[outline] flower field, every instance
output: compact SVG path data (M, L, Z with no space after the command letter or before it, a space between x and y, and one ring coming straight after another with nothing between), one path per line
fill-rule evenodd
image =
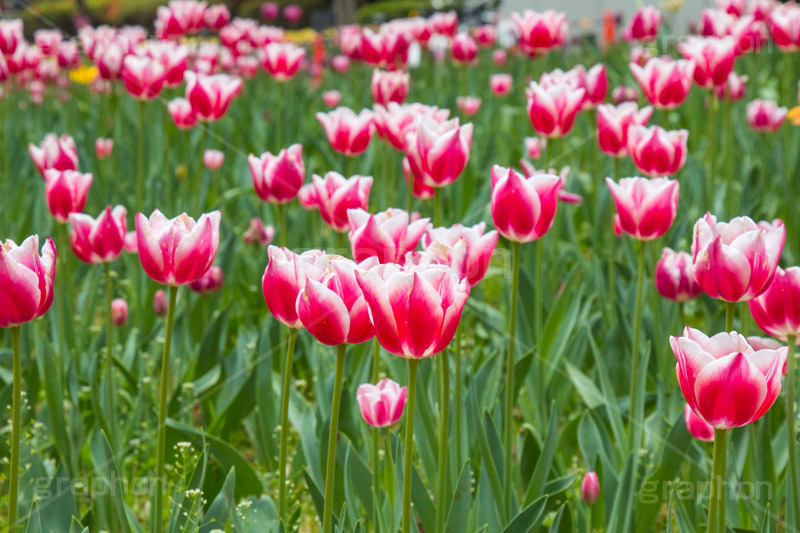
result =
M61 28L28 30L20 18L0 18L0 526L10 532L488 532L800 532L796 346L800 332L800 167L800 5L769 0L719 0L685 29L666 7L643 6L627 19L608 13L592 27L553 9L513 13L510 18L442 10L371 25L297 30L305 14L298 5L262 4L259 20L238 17L224 4L177 0L159 7L152 27L94 26L82 19L73 35Z

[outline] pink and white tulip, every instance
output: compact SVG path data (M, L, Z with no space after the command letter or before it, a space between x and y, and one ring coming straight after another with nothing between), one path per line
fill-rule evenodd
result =
M198 119L209 122L219 120L227 111L232 99L242 91L243 84L240 78L223 74L211 75L202 74L187 70L184 75L186 83L186 97Z
M294 144L282 150L276 155L266 151L259 158L251 154L248 157L248 163L256 192L263 201L275 204L283 204L287 203L296 197L303 183L305 176L305 165L302 158L302 144Z
M693 411L690 405L686 404L684 411L684 419L688 432L696 439L707 442L712 442L714 439L714 427L709 424L700 416Z
M70 234L70 245L72 250L81 261L91 264L107 263L116 260L123 251L127 229L126 210L121 204L114 207L107 206L96 219L87 214L73 213L69 215L68 220L72 227Z
M387 378L382 380L376 385L366 383L359 386L357 390L357 399L363 419L372 427L380 428L393 426L398 423L404 412L407 398L407 387L401 387L395 382Z
M0 244L0 327L5 328L15 327L35 319L46 313L52 304L54 283L56 272L56 247L48 236L40 254L38 235L33 235L24 240L20 246L10 240Z
M507 94L511 91L513 80L511 74L495 74L490 77L489 83L491 91L496 95L503 96Z
M793 336L797 339L800 334L800 275L800 267L791 267L784 270L778 267L772 281L763 293L749 302L750 311L756 323L765 332L786 342L789 336Z
M82 173L70 170L61 171L53 169L49 169L44 172L45 186L45 195L48 207L55 220L62 224L66 224L71 213L79 213L83 210L88 192L93 178L91 173Z
M475 40L465 31L454 36L451 42L451 47L452 57L455 62L465 65L473 63L476 60L478 51L478 46Z
M522 14L512 13L511 18L515 25L519 36L519 45L523 52L532 57L544 54L550 50L562 47L566 42L568 31L568 26L565 13L548 10L540 13L532 10L525 10Z
M208 149L204 151L203 158L203 164L207 169L212 170L218 170L223 165L225 158L224 152L217 150L212 149Z
M415 132L407 135L405 150L412 173L430 187L440 188L449 185L459 177L468 163L471 147L473 128L472 124L460 125L457 117L448 121L439 122L429 117L424 116L419 119Z
M109 157L112 153L114 144L114 140L111 138L97 138L95 142L95 146L97 158L101 160Z
M327 113L317 112L315 116L322 125L329 143L334 150L349 156L358 155L367 149L374 131L373 115L370 110L364 109L358 114L346 107L340 107Z
M168 102L167 107L170 115L177 128L185 130L190 129L197 124L198 118L189 101L184 98L176 98Z
M409 81L410 77L408 73L400 71L383 71L376 68L373 72L371 82L371 90L373 101L377 104L385 106L390 102L394 102L401 104L405 99L409 90Z
M557 83L546 88L536 82L532 82L526 92L527 98L527 110L532 125L538 133L549 138L564 137L572 128L577 114L583 105L586 93L584 88L575 88L565 83Z
M31 159L42 177L43 179L46 169L65 170L77 170L78 166L78 156L75 141L71 136L64 134L59 137L52 133L48 133L39 146L30 143L28 148Z
M391 208L383 212L371 214L362 209L350 209L347 213L350 230L348 236L352 248L354 260L361 262L370 257L376 257L380 263L402 263L406 253L416 248L429 223L429 219L425 218L411 221L408 212L398 209Z
M695 62L688 60L675 60L665 56L652 58L642 67L634 63L629 64L631 72L639 84L645 96L657 109L672 109L682 104L687 98L692 86L695 67Z
M471 96L458 96L457 99L457 106L459 110L466 116L471 116L477 113L480 108L482 102L482 98Z
M643 241L651 240L662 236L668 231L676 217L679 198L679 184L677 180L671 180L667 178L657 178L649 179L640 177L622 178L617 184L608 177L606 181L616 205L619 226L623 233Z
M669 300L681 303L697 298L703 291L695 280L692 256L683 251L676 252L667 247L663 249L661 257L655 267L654 282L657 290L661 296Z
M269 261L262 278L262 290L265 302L271 314L278 320L290 328L301 328L302 324L297 312L296 302L308 279L320 280L325 273L328 263L326 255L321 250L311 250L297 254L286 248L281 248L274 246L268 246Z
M693 37L679 44L678 48L684 57L694 63L695 67L693 73L694 81L701 87L708 89L724 84L732 71L736 54L736 41L730 36L720 38L712 37Z
M655 6L645 6L638 9L633 15L629 24L623 31L623 35L627 41L632 41L653 42L657 37L659 32L662 19L660 11Z
M774 132L778 130L786 118L788 111L785 107L780 107L775 101L761 99L757 99L747 104L746 113L748 123L752 129L758 132Z
M146 56L129 55L124 58L122 73L122 78L126 89L130 95L139 100L151 100L159 95L164 85L166 72L163 65L158 61Z
M615 106L608 104L600 104L597 109L597 136L600 149L606 154L613 157L625 157L628 153L628 131L631 126L645 126L653 113L652 107L648 106L640 110L634 102L626 102Z
M262 64L267 72L278 81L287 81L293 78L297 73L306 55L306 50L303 48L291 43L280 43L274 42L266 45L262 58Z
M498 239L498 231L485 232L485 223L481 222L469 228L458 224L449 227L429 228L422 239L422 244L426 251L434 256L439 264L444 264L454 269L462 280L466 278L472 288L483 279L491 262L492 255L496 247Z
M535 174L529 177L522 176L513 169L495 165L492 170L491 212L495 227L506 238L514 242L528 242L538 239L547 233L551 227L557 210L559 194L564 185L561 177L553 174Z
M337 232L345 232L349 230L348 209L368 209L369 196L373 183L373 178L357 175L347 178L334 171L329 171L322 178L316 174L312 175L312 182L302 187L299 194L301 205L307 209L318 209L324 222Z
M628 152L639 170L648 176L668 176L677 173L684 165L687 153L688 130L667 131L656 125L648 127L631 125L628 129Z

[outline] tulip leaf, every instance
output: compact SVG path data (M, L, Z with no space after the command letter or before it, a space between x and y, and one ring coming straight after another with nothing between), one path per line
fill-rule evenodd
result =
M548 498L545 494L527 506L518 514L512 520L503 531L503 533L527 532L537 526L544 517L544 512Z
M558 438L558 420L556 406L552 403L550 413L550 422L546 439L534 472L527 486L524 501L526 506L530 504L544 493L546 481L550 471L556 450Z
M225 530L227 525L233 521L233 516L235 513L235 505L236 467L231 467L219 492L211 503L204 515L198 533L208 533L216 529Z
M468 526L472 502L471 493L471 473L470 462L466 461L461 471L450 506L447 520L446 529L446 533L459 533L468 530Z

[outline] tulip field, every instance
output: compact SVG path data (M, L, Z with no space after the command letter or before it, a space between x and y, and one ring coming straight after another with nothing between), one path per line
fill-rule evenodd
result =
M74 29L57 27L28 8L1 13L0 46L0 527L10 532L372 532L466 533L568 532L800 532L800 457L796 347L800 331L800 4L772 0L718 0L685 28L676 23L680 2L640 7L628 17L608 12L599 20L569 20L554 1L505 16L452 9L312 30L301 6L265 2L254 19L225 4L175 0L158 7L149 26L105 25L77 16Z

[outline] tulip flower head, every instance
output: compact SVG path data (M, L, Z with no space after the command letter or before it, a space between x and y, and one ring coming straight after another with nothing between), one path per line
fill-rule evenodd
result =
M458 117L447 121L437 121L428 116L422 116L418 120L414 133L409 133L406 138L405 152L409 162L412 173L430 187L440 188L449 185L459 177L468 163L472 140L473 124L460 125Z
M666 56L652 58L642 67L635 63L630 63L629 67L634 77L639 84L645 96L657 109L672 109L682 104L687 98L692 86L695 67L695 62L688 60L675 60Z
M714 427L709 424L699 415L694 412L691 407L687 404L684 410L684 419L688 432L696 439L707 442L712 442L714 439Z
M358 114L346 107L340 107L327 113L317 112L315 116L322 125L329 143L334 150L349 156L356 155L366 151L374 131L373 115L370 110L364 109Z
M373 72L371 82L371 90L373 101L377 104L385 106L390 102L402 103L408 94L410 77L408 73L400 71L383 71L376 68Z
M350 209L347 213L350 230L348 237L352 246L353 256L357 262L361 262L370 257L376 257L380 263L402 263L406 253L416 248L429 223L427 218L411 221L408 212L398 209L391 208L385 211L375 214L371 214L361 209Z
M224 275L220 266L212 265L201 277L189 284L191 290L200 294L209 294L221 290L224 280Z
M359 386L357 390L357 399L363 419L371 426L380 428L393 426L398 423L404 412L408 389L387 378L382 380L376 385L366 383Z
M581 484L581 497L586 505L593 505L599 497L600 488L597 474L594 472L587 472L584 477Z
M740 76L734 72L731 72L725 83L714 87L714 92L716 97L721 100L736 101L740 100L746 95L746 83L749 77L745 76Z
M762 417L776 400L781 390L781 374L787 355L787 348L755 350L744 337L736 332L722 332L710 338L703 333L687 326L682 337L670 337L671 347L677 359L676 371L681 390L689 406L711 426L718 429L727 429L744 426Z
M668 231L676 217L679 197L679 184L677 180L671 180L667 178L657 178L649 179L640 177L622 178L618 184L607 177L606 181L616 205L617 213L621 230L626 234L643 241L651 240L662 236Z
M302 144L294 144L282 150L276 155L266 152L259 157L249 154L248 163L253 180L256 192L263 201L279 205L287 203L296 197L303 183L305 175L305 167L302 157Z
M341 92L334 90L329 91L325 91L322 93L322 97L324 104L328 107L334 107L338 106L341 100Z
M114 142L112 138L97 138L95 142L95 146L97 158L101 160L107 158L112 154Z
M650 42L655 40L659 33L662 17L660 12L655 6L643 6L634 13L628 26L624 29L623 34L627 41L635 41Z
M543 137L525 137L524 144L525 152L528 158L533 159L538 159L541 157L543 149L546 147L547 139Z
M800 337L800 267L791 267L784 270L778 267L772 281L764 292L749 302L750 311L755 321L763 331L786 342L789 336Z
M770 33L774 42L779 49L785 52L795 52L800 50L800 6L791 1L787 3L778 5L769 13L768 18Z
M206 168L210 170L217 170L221 167L224 162L225 156L224 152L217 150L212 149L208 149L204 151L203 158L203 163Z
M267 307L272 315L278 320L290 328L296 329L302 327L302 322L298 315L296 304L299 294L305 287L307 279L320 280L326 272L328 262L325 253L319 250L310 250L297 255L289 249L269 246L268 251L269 261L262 278L262 290Z
M166 74L165 68L162 63L148 56L139 56L131 54L126 56L123 62L122 77L125 87L129 94L135 98L141 100L151 100L159 95L164 85Z
M780 220L776 220L772 223L763 222L757 223L748 217L737 217L727 223L718 222L715 216L708 213L695 223L692 247L693 263L696 281L709 296L731 302L748 301L760 295L772 282L786 238L786 228Z
M498 239L497 231L485 232L485 223L481 222L473 227L465 227L460 224L456 224L449 228L443 227L435 228L429 227L422 239L422 244L426 251L436 258L436 263L447 265L456 271L461 279L466 279L472 288L483 279L491 262L492 255L496 247Z
M334 171L330 171L323 177L313 174L312 183L302 186L299 195L301 205L308 209L318 209L323 220L336 231L341 233L349 230L348 209L360 209L364 210L368 209L369 196L373 183L373 178L358 175L347 178Z
M266 225L258 217L253 217L250 221L248 229L242 236L243 241L248 244L254 244L264 246L268 246L271 242L274 236L275 231L273 225Z
M648 106L640 110L634 102L624 102L615 107L610 104L600 104L597 109L597 133L599 146L604 153L613 157L623 157L627 155L628 135L629 127L646 125L652 114L653 108Z
M778 130L786 118L788 111L785 107L781 107L774 101L760 99L756 99L749 103L746 109L747 119L748 123L752 129L758 132L774 132Z
M550 50L562 47L566 42L568 31L568 26L565 13L548 10L540 13L532 10L525 10L522 14L512 13L511 18L515 25L519 36L519 44L522 51L531 57L535 57L546 53Z
M70 245L74 253L80 260L90 264L97 264L111 262L118 258L124 247L127 229L126 210L123 206L119 205L113 208L108 205L96 219L86 214L73 212L69 215L68 220L72 227L70 234Z
M572 128L577 114L583 105L586 93L585 88L576 88L566 83L557 83L546 87L532 81L526 92L527 98L527 110L534 129L540 134L550 138L564 137Z
M168 102L167 107L170 115L177 128L187 130L195 126L198 120L197 116L188 100L184 98L176 98Z
M693 37L678 45L680 52L687 60L691 60L695 66L693 73L694 80L700 87L711 89L726 82L733 68L736 53L736 41L730 36L720 38L712 37Z
M631 125L628 129L628 151L638 169L647 176L668 176L677 173L684 165L688 151L687 146L688 130L679 130L667 131L656 125L650 127Z
M543 236L551 227L557 210L559 193L563 186L563 179L559 176L551 174L535 174L527 178L513 169L495 165L492 169L491 211L495 227L506 238L514 242L530 242Z
M512 87L513 80L511 74L495 74L490 77L489 83L491 91L496 95L503 96L509 93Z
M157 316L162 317L166 315L168 310L168 302L166 294L163 289L159 289L154 293L153 304L154 314Z
M53 301L53 290L56 271L56 247L48 236L40 254L38 234L29 237L19 245L9 239L0 245L0 327L5 328L15 327L38 318L48 311Z
M56 221L62 224L67 224L70 213L82 213L93 177L91 173L82 173L71 170L60 171L51 168L44 171L45 184L45 194L49 210Z
M6 56L10 56L14 54L20 42L24 42L23 27L23 21L20 19L5 19L0 21L0 54Z
M467 65L473 63L476 59L478 51L478 46L475 40L465 31L454 36L451 42L451 47L452 57L454 61L463 65Z
M42 142L38 147L31 142L28 148L31 159L42 177L47 169L64 170L77 170L78 166L78 156L75 141L71 136L64 134L60 137L52 133L48 133Z
M416 131L419 117L426 116L437 122L447 122L450 110L416 103L412 104L399 104L391 102L385 106L376 105L374 109L374 123L377 135L398 150L404 150L408 134Z
M493 51L492 58L494 64L498 66L504 65L507 60L507 52L503 49L500 48Z
M278 81L287 81L293 78L297 73L306 54L306 50L303 48L291 43L282 43L274 42L266 45L262 58L262 64L267 72Z
M123 326L127 322L128 316L128 304L123 298L117 298L112 301L111 308L111 319L114 326L119 327Z
M223 74L209 75L188 70L184 73L186 84L186 98L190 104L192 109L199 120L211 122L218 120L226 113L232 99L242 91L243 84L240 78Z
M697 298L703 291L695 280L692 256L683 251L676 252L670 248L664 248L655 269L654 282L657 290L662 297L676 302L681 303Z
M457 106L460 112L464 114L464 116L471 116L477 113L480 108L482 102L482 98L471 96L458 96L457 99Z

